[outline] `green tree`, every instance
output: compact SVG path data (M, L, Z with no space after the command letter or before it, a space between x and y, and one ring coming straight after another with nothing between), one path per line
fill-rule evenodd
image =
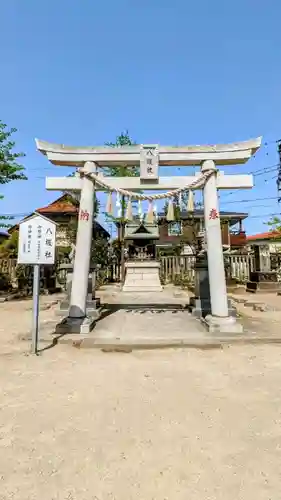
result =
M123 177L134 177L139 176L140 169L138 165L134 166L119 165L121 166L107 167L105 170L106 175L110 176ZM116 148L124 146L131 146L136 145L136 142L131 139L127 129L125 132L116 137L115 142L106 142L105 145L109 147Z
M120 201L121 203L121 217L113 217L107 214L108 220L113 220L119 226L118 235L118 245L119 251L115 254L121 265L121 280L123 283L125 274L124 261L124 251L125 221L126 201L124 196L122 196ZM140 175L140 170L139 165L131 166L123 165L119 165L121 166L107 167L105 170L105 175L109 176L124 177L136 177ZM129 134L128 129L126 131L117 136L115 142L108 142L104 145L114 148L136 145L136 142L132 140Z
M19 163L18 164L18 159L23 157L26 155L24 153L20 153L14 152L15 142L11 140L11 136L18 130L14 128L8 129L6 124L0 120L0 184L4 185L15 180L26 180L27 178L24 173L25 167ZM9 225L2 221L12 220L12 217L0 215L0 223L1 227L9 227ZM3 199L3 195L0 194L0 199Z
M71 243L75 244L76 240L76 236L78 224L78 213L77 215L72 217L69 222L66 229L67 237L70 243ZM94 203L94 218L96 218L99 213L100 203L100 202L95 196ZM71 203L75 206L79 207L79 201L73 196L69 194L68 193L67 201Z
M271 231L276 231L281 232L281 218L277 216L273 216L266 224L269 226Z
M123 165L119 165L121 166L107 167L104 170L106 176L117 177L136 177L140 175L140 170L139 165L131 166ZM127 129L126 131L117 136L115 142L106 142L105 145L109 147L116 148L124 146L131 146L136 145L136 142L132 140L129 134ZM124 215L126 210L126 201L124 197L121 197L120 201L121 203L121 209L122 213L121 217L115 217L108 215L108 219L112 220L117 223L121 223L124 219ZM133 206L136 205L136 201L133 201Z
M18 254L18 241L19 233L16 229L9 238L1 243L0 248L0 258L16 258Z

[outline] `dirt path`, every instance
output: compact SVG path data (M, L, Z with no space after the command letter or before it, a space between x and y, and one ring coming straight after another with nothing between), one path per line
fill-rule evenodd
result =
M101 499L132 500L137 498L163 500L193 499L232 500L253 498L263 500L280 498L281 422L281 387L280 350L278 346L238 347L221 350L140 352L128 354L106 354L95 350L83 351L65 346L57 346L38 357L28 356L15 352L1 357L0 466L0 500Z
M59 345L45 351L38 357L27 355L27 344L18 341L19 333L25 334L30 327L31 302L1 304L0 381L0 500L71 500L187 500L242 500L246 499L265 500L280 498L281 424L281 346L239 346L221 349L203 350L166 350L125 353L105 353L94 350L82 350L66 345ZM41 312L42 325L49 319L53 312L46 310ZM50 298L43 298L44 308Z

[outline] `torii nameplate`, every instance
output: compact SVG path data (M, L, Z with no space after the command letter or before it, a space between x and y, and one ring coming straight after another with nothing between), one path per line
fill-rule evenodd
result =
M154 181L158 180L159 155L158 150L158 145L142 145L140 149L140 179L144 181Z

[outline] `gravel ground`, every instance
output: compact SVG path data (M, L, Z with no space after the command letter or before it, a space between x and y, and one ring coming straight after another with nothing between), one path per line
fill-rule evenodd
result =
M73 499L78 500L206 500L278 500L281 496L281 397L280 393L281 379L280 359L281 349L280 345L227 347L223 349L197 350L166 350L126 353L105 353L93 350L81 350L60 344L36 357L25 354L26 345L15 340L15 333L26 328L31 314L19 303L16 308L10 304L1 309L0 375L1 379L0 412L0 500L29 500ZM48 315L48 311L43 311L42 320Z

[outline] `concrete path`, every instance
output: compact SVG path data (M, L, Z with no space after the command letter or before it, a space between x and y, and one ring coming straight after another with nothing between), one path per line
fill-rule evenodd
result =
M125 293L110 287L99 292L102 304L106 304L100 319L95 326L94 333L95 338L100 339L114 339L128 342L149 341L167 341L185 339L189 337L203 340L205 336L205 330L201 323L192 316L188 310L189 298L186 292L181 292L173 287L168 287L161 292L139 293Z
M126 347L131 348L143 347L147 348L158 347L190 346L197 347L219 346L223 343L248 342L281 342L281 335L280 322L269 324L246 315L241 314L238 320L242 322L244 327L244 334L222 334L218 335L210 334L199 320L194 318L188 309L189 299L188 293L172 286L167 286L161 293L124 293L116 286L106 286L97 292L104 307L101 317L91 334L83 337L75 335L59 338L60 342L71 342L80 347L103 347L108 346L112 348Z

